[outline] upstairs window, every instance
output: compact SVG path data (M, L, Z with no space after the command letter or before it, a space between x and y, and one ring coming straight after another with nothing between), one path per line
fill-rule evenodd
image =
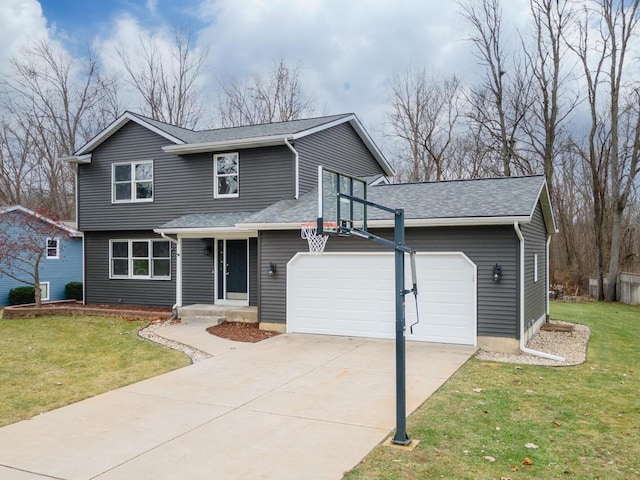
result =
M218 154L214 155L214 198L231 198L239 196L239 157L238 153L231 153L227 154Z
M59 247L58 240L53 238L46 238L46 259L59 259Z
M137 202L148 202L153 201L153 161L145 161L143 162L118 163L112 164L112 200L114 203Z
M171 253L169 241L161 240L110 240L110 278L155 279L169 280L171 273Z

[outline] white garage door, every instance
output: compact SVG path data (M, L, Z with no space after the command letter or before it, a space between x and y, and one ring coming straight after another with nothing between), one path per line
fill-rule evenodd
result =
M319 256L301 252L291 259L287 267L287 331L291 332L386 338L395 338L394 253L325 253ZM421 322L414 326L412 335L408 327L416 321L415 301L412 293L406 297L406 339L411 340L476 345L476 265L461 252L448 253L418 253L416 259L418 278L418 308ZM410 269L407 255L406 268L406 288L410 288Z

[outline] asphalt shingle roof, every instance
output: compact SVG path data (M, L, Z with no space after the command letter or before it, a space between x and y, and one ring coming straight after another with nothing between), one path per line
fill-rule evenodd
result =
M247 217L251 216L254 212L223 212L219 213L207 213L189 214L176 218L158 228L162 230L194 228L222 228L233 227L239 223L244 223Z
M351 113L320 117L265 124L197 131L179 127L155 120L135 113L128 112L149 124L187 143L204 143L241 140L268 136L291 135L320 126L351 115Z
M532 213L544 182L544 176L530 176L526 177L512 177L404 184L381 185L368 187L368 200L393 208L404 208L406 219L489 218L528 216ZM243 221L248 224L291 223L313 221L317 218L317 191L313 190L302 196L297 200L284 200L250 216ZM368 207L368 220L390 219L391 215L382 211Z

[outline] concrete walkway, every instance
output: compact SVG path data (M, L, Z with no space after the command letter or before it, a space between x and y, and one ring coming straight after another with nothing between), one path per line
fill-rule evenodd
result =
M323 479L339 479L395 428L395 392L394 341L293 334L282 335L254 344L242 344L212 337L201 329L198 348L207 348L214 357L196 364L83 401L0 429L0 478L5 480L174 479ZM407 342L407 412L412 412L475 352L473 347ZM187 340L197 330L176 330L170 335L177 341Z

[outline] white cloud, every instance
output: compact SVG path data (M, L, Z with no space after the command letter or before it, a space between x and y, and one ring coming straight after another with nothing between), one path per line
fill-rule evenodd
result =
M19 52L19 48L30 42L35 38L47 35L46 19L44 18L41 6L36 0L3 0L0 3L0 46L0 72L6 73L8 68L8 59Z

